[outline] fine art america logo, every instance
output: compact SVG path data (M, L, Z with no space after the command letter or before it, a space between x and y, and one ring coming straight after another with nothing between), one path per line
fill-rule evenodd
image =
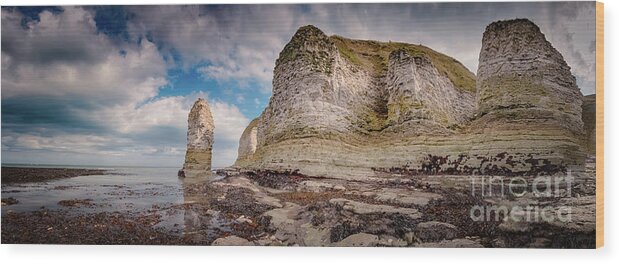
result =
M565 176L510 177L498 176L485 176L471 177L471 192L473 196L480 197L489 204L485 205L475 205L470 210L470 217L475 221L549 222L553 222L557 221L566 222L571 222L571 213L572 211L570 206L545 206L543 201L553 200L567 197L571 197L574 178L570 169Z

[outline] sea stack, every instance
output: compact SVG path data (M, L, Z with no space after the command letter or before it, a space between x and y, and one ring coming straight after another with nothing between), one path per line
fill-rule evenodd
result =
M527 153L550 167L563 167L582 164L584 160L584 153L579 141L583 133L582 104L583 97L570 70L562 55L548 42L538 26L526 18L494 22L488 25L483 35L477 78L477 112L478 118L472 127L485 135L482 145L499 147L508 153ZM507 144L496 144L502 142Z
M199 98L194 104L188 115L187 149L185 157L185 162L181 171L179 171L179 176L188 177L208 177L211 173L212 148L214 139L214 121L207 101L201 98Z
M571 74L570 69L560 53L548 42L538 27L532 22L526 19L511 20L494 22L487 27L483 37L477 77L477 91L478 115L483 116L488 114L504 116L513 121L521 120L534 121L545 126L563 127L567 131L577 134L582 133L583 123L581 116L582 95L576 83L575 77Z

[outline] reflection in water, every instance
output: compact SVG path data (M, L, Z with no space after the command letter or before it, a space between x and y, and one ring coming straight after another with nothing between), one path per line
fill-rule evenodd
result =
M217 199L208 190L213 188L210 182L222 179L221 175L214 174L210 177L200 178L179 178L177 174L178 168L116 168L110 171L114 174L85 176L25 184L8 184L2 185L2 198L12 198L19 200L17 204L2 206L2 215L12 212L34 212L43 209L55 211L69 216L73 216L106 212L117 212L134 219L146 216L156 219L151 227L164 230L168 233L184 237L195 243L209 243L221 233L230 232L230 222L219 212L211 209L209 203L213 199ZM88 201L67 206L66 200Z
M12 197L18 200L18 204L3 208L2 213L4 214L10 210L16 212L35 211L44 208L52 210L68 209L58 204L61 200L84 199L91 199L94 206L90 206L70 208L70 212L80 213L109 212L136 213L183 203L181 179L176 178L176 168L118 168L111 171L115 174L104 175L82 176L71 178L41 182L22 184L2 185L2 198Z
M184 221L184 235L187 240L196 243L209 243L213 240L218 237L220 233L231 232L230 223L219 211L211 210L210 199L214 198L212 193L208 193L208 188L202 188L209 185L214 181L220 180L224 176L213 173L205 177L198 177L194 178L188 177L182 178L184 203L183 207Z

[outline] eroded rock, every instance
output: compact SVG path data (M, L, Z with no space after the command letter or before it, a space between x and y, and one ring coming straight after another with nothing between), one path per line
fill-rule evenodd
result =
M385 205L368 204L350 200L339 198L331 199L329 203L340 206L345 210L349 210L357 214L372 214L376 213L381 214L402 214L414 219L420 218L422 215L418 210L410 208L404 208Z
M438 242L442 240L449 240L453 239L457 237L459 232L457 227L451 224L435 221L426 222L420 223L416 226L415 231L415 236L423 242Z
M187 148L185 158L185 162L181 171L179 172L179 176L192 177L190 178L201 177L207 177L211 175L212 148L214 139L214 123L210 108L207 101L201 98L194 103L194 104L189 113L188 119Z
M257 119L252 120L248 126L244 130L239 141L239 144L237 160L235 163L237 166L249 162L248 159L250 159L255 152L257 147L257 133L258 129L257 126L259 122L259 118L255 118Z

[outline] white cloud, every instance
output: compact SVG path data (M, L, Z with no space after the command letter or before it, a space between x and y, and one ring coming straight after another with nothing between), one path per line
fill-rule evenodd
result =
M21 28L21 17L16 13L2 10L3 38L11 41L3 41L3 45L10 45L2 51L2 90L3 98L34 95L39 96L56 96L85 97L105 105L142 101L155 96L162 85L166 84L166 68L162 57L153 43L144 40L140 45L130 44L116 45L103 34L97 34L92 14L84 9L76 7L66 7L63 13L57 14L45 11L40 14L40 22L33 22L28 25L28 29ZM124 55L119 51L124 50Z
M210 78L222 81L232 81L237 82L244 86L249 82L254 82L263 87L262 92L270 93L273 67L280 51L300 24L298 15L300 11L299 7L294 5L255 5L237 6L231 5L224 8L197 6L170 6L132 7L131 11L135 12L136 16L129 24L130 31L135 35L140 35L147 31L156 40L162 41L168 50L178 52L183 58L184 67L206 62L207 64L197 70L206 78Z
M185 97L178 96L172 97L165 97L152 100L142 104L135 102L128 104L119 105L101 110L96 112L89 112L85 114L103 124L123 134L136 133L144 132L150 129L161 126L167 126L179 128L186 127L188 109L185 103Z
M244 129L249 123L248 118L243 115L238 108L234 105L218 101L211 101L210 104L215 124L215 143L219 140L226 142L238 144L238 141Z
M2 136L3 148L9 148L15 151L42 150L53 152L65 152L88 155L92 154L110 156L126 156L127 152L127 148L130 148L131 141L127 139L115 137L95 135L67 134L51 136L46 136L31 134L21 134L13 136ZM122 146L128 145L125 149L118 148L109 148L115 146Z
M184 153L188 111L197 97L208 97L203 93L194 93L184 96L159 97L159 88L167 83L166 74L167 65L154 43L144 40L137 44L112 42L106 35L97 33L92 13L79 7L66 7L64 12L56 14L46 11L40 13L40 21L30 23L26 29L21 27L21 14L2 9L3 46L2 53L2 100L34 96L46 96L48 100L64 102L73 115L98 125L102 129L76 132L69 132L70 127L53 130L49 128L32 129L28 132L14 132L5 129L2 138L2 149L7 160L20 159L31 160L30 156L53 161L58 156L71 157L70 163L81 160L87 162L131 164L181 166ZM235 161L239 137L249 121L236 106L220 101L210 101L216 128L215 135L214 166L229 166Z
M558 3L558 8L548 13L548 22L541 26L542 31L547 34L547 38L557 50L559 50L570 67L572 72L579 80L583 94L590 94L595 93L595 51L590 49L595 40L595 8L595 4L592 2L585 4L573 2Z

